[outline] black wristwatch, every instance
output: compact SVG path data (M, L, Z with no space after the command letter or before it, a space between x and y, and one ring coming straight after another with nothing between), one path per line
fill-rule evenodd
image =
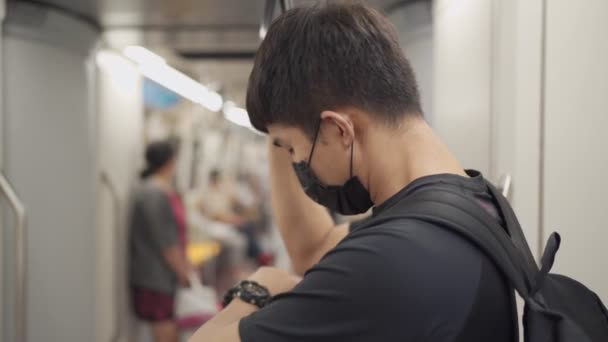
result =
M258 308L262 308L270 302L271 296L267 288L254 281L244 280L229 290L224 297L223 304L224 307L228 306L235 297L247 303L257 306Z

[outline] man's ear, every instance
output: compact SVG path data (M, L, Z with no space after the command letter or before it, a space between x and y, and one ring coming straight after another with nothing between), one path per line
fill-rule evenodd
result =
M354 124L349 115L333 111L326 110L321 113L321 119L325 122L331 122L335 130L330 134L337 134L343 145L347 148L351 146L354 140L355 133L354 128Z

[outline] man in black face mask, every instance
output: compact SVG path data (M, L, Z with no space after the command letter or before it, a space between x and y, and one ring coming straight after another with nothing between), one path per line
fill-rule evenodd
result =
M279 269L263 268L226 296L226 309L194 335L193 341L241 341L245 342L338 341L384 342L435 341L484 341L503 342L516 340L513 291L495 266L480 250L456 234L430 223L392 217L387 212L420 191L441 185L470 198L502 225L501 216L482 176L476 171L466 171L423 119L415 77L399 46L396 32L388 20L375 10L359 5L330 5L326 7L300 8L285 13L273 23L257 54L249 83L247 106L252 124L258 129L269 134L272 189L274 214L297 274L303 276L301 281ZM362 213L374 207L372 218L355 224L335 227L326 209L322 206L346 215Z
M343 215L352 215L364 213L372 207L373 203L367 190L358 178L353 173L354 144L352 144L350 150L349 178L342 186L329 185L325 185L315 174L311 167L311 163L321 124L316 132L310 154L307 161L302 161L293 164L294 170L306 194L314 201L326 207ZM275 140L276 147L281 147L279 140Z

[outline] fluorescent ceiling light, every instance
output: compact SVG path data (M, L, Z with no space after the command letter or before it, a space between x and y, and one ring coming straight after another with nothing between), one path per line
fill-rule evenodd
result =
M224 113L224 117L231 122L240 126L249 128L253 128L249 119L248 113L245 109L238 107L231 101L227 101L224 105L223 111Z
M97 65L101 69L103 73L108 75L113 84L123 91L128 91L133 88L139 78L139 74L135 66L128 60L119 54L111 51L102 51L97 52L95 57Z
M200 104L204 104L207 91L206 87L167 65L140 65L139 70L144 76L156 82L180 95L185 98L193 102Z
M206 92L203 96L203 102L200 104L202 105L208 109L208 110L216 112L222 109L222 108L224 104L222 96L216 92L212 91L206 91Z
M114 52L108 51L99 51L96 55L96 62L99 67L110 70L116 72L127 71L131 73L135 71L135 66L119 54Z
M135 62L141 65L150 64L154 65L155 64L166 64L166 60L149 50L143 47L139 46L129 46L124 49L123 52L126 56Z
M219 111L223 108L225 118L230 121L238 125L245 127L252 128L246 110L238 107L230 100L225 103L221 95L216 92L208 90L205 86L168 65L165 59L149 50L140 46L128 46L122 53L137 64L139 72L149 79L173 91L183 97L193 102L201 105L207 109L215 112Z
M209 90L203 85L170 66L166 63L165 59L146 49L140 46L131 46L124 49L124 54L138 64L140 72L146 77L173 91L183 97L191 101L199 104L211 111L217 112L222 108L223 102L223 98L217 93Z

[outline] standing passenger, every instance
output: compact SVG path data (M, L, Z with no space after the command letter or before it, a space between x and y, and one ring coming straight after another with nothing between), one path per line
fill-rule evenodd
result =
M155 342L178 342L178 331L174 315L174 298L178 286L189 286L188 275L193 270L187 259L185 251L187 243L185 211L181 199L173 187L172 183L176 167L176 145L168 141L151 143L146 150L147 167L142 174L143 181L136 191L130 219L130 281L133 309L138 318L151 324L152 332Z
M405 217L419 194L429 191L454 194L471 202L476 215L493 216L497 225L502 224L502 214L488 185L479 172L465 171L457 159L424 120L413 70L403 54L395 28L381 13L366 6L339 2L324 6L298 7L283 14L273 22L257 52L248 86L247 109L252 125L271 137L270 165L274 214L296 271L304 277L300 280L277 268L263 268L230 290L225 298L226 308L203 326L190 341L195 342L413 342L512 342L517 340L517 321L513 288L490 258L473 244L440 224ZM371 219L354 224L335 227L326 210L312 201L343 215L361 214L374 207Z

